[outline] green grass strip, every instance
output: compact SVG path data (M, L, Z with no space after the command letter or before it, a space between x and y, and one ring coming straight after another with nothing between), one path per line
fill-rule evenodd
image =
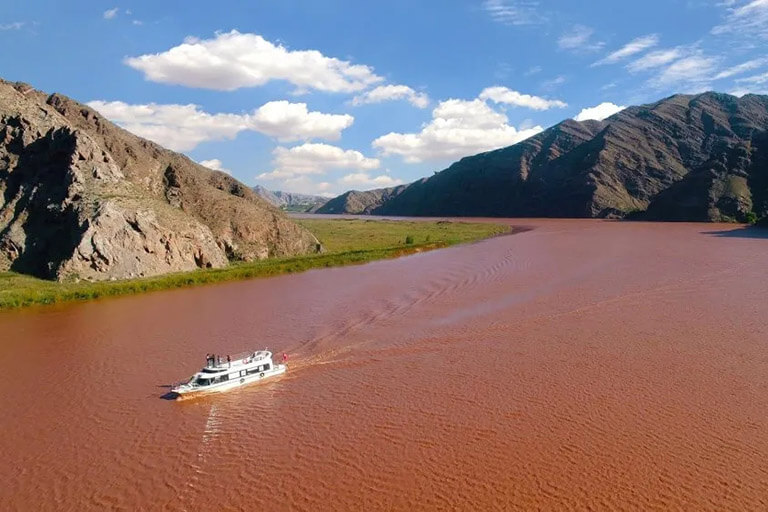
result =
M30 306L89 300L214 283L280 275L315 269L365 263L474 241L509 232L509 227L501 224L421 221L391 221L348 219L298 219L297 221L315 234L327 250L324 254L272 259L246 263L235 263L227 267L168 274L152 277L114 281L65 283L54 282L12 272L0 272L0 310Z

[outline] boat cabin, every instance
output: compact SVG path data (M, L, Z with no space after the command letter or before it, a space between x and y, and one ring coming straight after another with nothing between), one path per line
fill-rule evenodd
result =
M206 366L191 379L189 383L197 386L204 387L226 382L230 380L234 380L257 374L261 374L272 369L271 353L266 351L260 351L238 356L235 360L229 356L225 359L221 356L213 354L209 354L206 360Z

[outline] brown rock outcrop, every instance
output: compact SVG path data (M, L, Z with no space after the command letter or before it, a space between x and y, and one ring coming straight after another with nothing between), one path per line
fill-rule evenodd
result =
M119 128L88 107L60 95L47 95L24 84L0 81L0 270L10 269L51 279L84 278L95 280L155 275L167 272L225 266L229 260L250 260L315 252L320 248L317 239L229 175L200 166L191 160Z

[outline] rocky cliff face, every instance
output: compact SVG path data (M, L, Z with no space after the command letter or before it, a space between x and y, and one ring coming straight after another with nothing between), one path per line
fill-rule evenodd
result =
M187 158L120 129L92 109L63 96L45 94L25 84L0 81L0 271L9 269L52 279L82 278L95 280L155 275L168 272L223 266L230 260L252 260L275 256L302 254L318 250L317 240L247 188L224 173L208 170Z
M568 120L513 146L465 158L432 177L412 184L400 193L360 213L408 215L509 216L643 218L658 220L721 221L745 221L753 214L759 218L768 215L768 96L747 95L741 98L723 94L706 93L697 96L677 95L650 105L631 107L602 122Z

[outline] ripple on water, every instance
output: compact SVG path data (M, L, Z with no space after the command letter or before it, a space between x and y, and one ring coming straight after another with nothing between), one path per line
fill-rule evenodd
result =
M5 510L229 510L596 509L603 510L768 510L768 439L763 435L768 425L768 324L768 283L762 271L768 250L759 240L704 236L702 226L582 221L530 221L536 229L513 236L372 264L85 304L0 314L0 330L10 341L0 345L2 451L0 509ZM273 381L180 403L159 399L172 383L195 369L206 352L233 353L265 346L290 353L289 372Z

